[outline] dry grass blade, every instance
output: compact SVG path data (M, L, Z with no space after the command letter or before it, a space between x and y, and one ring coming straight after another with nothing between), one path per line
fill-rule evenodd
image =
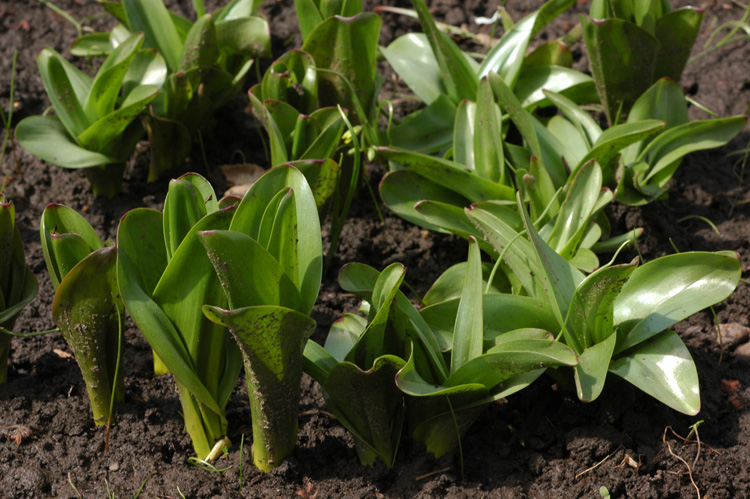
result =
M701 499L701 495L700 490L695 481L693 475L692 470L696 463L700 455L700 442L697 438L698 446L698 450L692 466L682 457L673 452L672 448L666 437L669 430L674 435L684 441L687 440L681 437L669 426L667 426L664 431L662 441L667 447L670 455L682 462L687 469L691 483L696 491L698 499ZM697 434L697 429L695 433Z

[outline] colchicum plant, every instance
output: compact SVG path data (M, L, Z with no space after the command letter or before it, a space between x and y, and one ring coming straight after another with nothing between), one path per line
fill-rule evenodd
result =
M452 39L438 28L423 0L412 0L424 33L409 33L398 38L387 47L381 47L381 53L399 76L428 107L408 116L382 133L381 143L429 154L441 152L450 147L455 127L460 125L455 113L463 100L479 102L477 97L481 80L490 74L499 75L516 94L525 107L531 109L543 105L549 105L542 92L543 88L560 92L579 103L596 102L596 91L591 77L572 69L572 56L566 44L560 40L553 40L526 54L533 37L553 19L573 4L574 0L554 0L546 2L541 8L510 26L480 63L462 51Z
M517 202L523 218L525 237L519 237L519 233L490 211L478 207L469 211L469 216L496 249L528 295L544 301L558 322L555 330L578 355L579 361L574 370L575 385L579 398L584 401L596 400L602 390L609 372L616 374L670 407L686 414L696 415L700 406L698 377L695 365L684 343L670 327L679 321L728 297L737 286L741 272L738 256L732 252L706 252L684 253L658 258L639 267L637 261L623 265L607 264L587 276L564 259L541 238L518 198Z
M5 384L7 380L8 361L10 355L12 331L17 317L21 311L38 293L38 283L32 272L26 265L24 252L20 233L15 221L15 208L13 202L7 199L4 194L0 192L0 385Z
M226 296L227 306L216 306L209 300L203 307L204 314L212 321L227 327L236 341L243 356L252 416L253 440L252 452L255 465L261 470L267 472L280 465L296 446L298 426L298 410L305 344L315 329L316 323L309 316L319 292L322 275L322 244L320 228L314 197L302 173L289 165L271 169L257 181L238 205L228 229L203 231L198 234Z
M112 403L123 399L123 371L120 367L124 310L117 283L116 273L117 249L111 239L104 245L94 230L83 217L70 208L57 204L50 204L43 212L40 225L42 247L46 264L55 292L52 310L54 320L72 351L81 370L89 396L95 424L100 427L112 421Z
M489 403L514 393L529 385L548 368L577 364L575 353L541 328L555 323L540 306L542 302L526 297L494 293L485 295L486 284L476 239L470 240L469 262L447 271L425 297L427 307L419 312L399 289L406 270L399 264L393 264L380 273L367 265L351 264L343 267L338 280L344 289L361 297L368 305L368 320L348 314L331 331L324 347L309 341L305 351L308 372L323 386L328 406L354 435L358 453L363 463L372 464L378 456L390 467L394 461L404 418L412 437L426 445L429 451L439 456L460 446L461 436Z
M197 19L195 23L168 11L162 0L122 0L122 2L100 2L121 24L110 32L86 35L75 42L72 49L73 53L81 55L101 55L117 45L124 33L144 32L144 46L158 50L159 58L153 62L153 66L161 66L167 75L145 119L151 151L151 158L148 179L154 181L184 161L202 131L210 128L213 111L237 94L255 58L270 54L270 36L266 20L256 14L260 3L256 0L233 0L210 15L206 13L202 0L193 1L193 5Z
M121 295L127 310L160 360L174 376L182 405L183 418L198 458L209 461L218 457L229 445L225 408L243 364L239 350L224 327L213 323L204 317L200 307L208 303L226 306L226 298L199 236L202 230L228 230L235 206L221 208L211 185L198 174L187 174L170 182L163 213L151 209L139 208L126 213L120 221L117 236L118 251L117 278Z
M153 58L153 53L139 50L145 39L142 34L133 34L120 43L108 56L93 79L82 72L49 47L43 49L36 59L45 89L57 116L32 116L21 121L16 128L16 136L19 144L31 153L47 162L66 168L82 169L92 186L94 193L111 197L122 190L122 176L125 166L143 132L138 116L156 96L165 72L150 66L148 62Z
M636 100L655 82L664 77L679 81L694 44L705 13L703 9L688 7L672 10L669 0L592 0L589 15L580 16L589 63L609 124L616 125L622 117L627 116Z
M284 166L271 170L258 180L239 203L231 199L218 201L208 181L196 174L188 174L171 182L163 213L139 208L124 215L118 230L118 280L124 303L130 315L177 382L187 429L199 459L214 460L229 444L224 410L244 360L252 412L254 436L253 451L255 464L264 472L279 465L297 443L297 410L302 370L302 350L316 323L308 316L318 295L322 273L322 242L314 197L303 175L292 167Z

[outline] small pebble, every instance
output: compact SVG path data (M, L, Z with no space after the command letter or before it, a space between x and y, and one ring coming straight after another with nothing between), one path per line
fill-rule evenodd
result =
M722 336L724 346L730 348L747 342L750 337L750 328L747 327L739 323L726 323L720 325Z
M745 343L735 348L735 357L742 360L750 361L750 343Z
M109 465L109 471L111 471L115 472L119 470L120 468L120 467L119 463L115 462Z

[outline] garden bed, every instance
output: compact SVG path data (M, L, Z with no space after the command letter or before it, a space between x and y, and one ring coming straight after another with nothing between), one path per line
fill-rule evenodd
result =
M227 409L232 450L216 463L221 475L187 464L193 450L183 424L173 379L152 375L150 347L130 321L125 336L125 402L119 406L105 453L105 430L93 426L79 369L60 334L14 340L7 385L0 386L0 429L8 438L0 439L0 498L45 497L105 497L109 489L117 498L134 497L143 484L142 497L297 497L354 497L597 497L602 486L615 497L697 497L721 498L750 496L750 329L750 288L742 281L735 294L715 308L719 324L731 324L719 342L711 312L706 310L675 326L696 362L701 382L702 410L696 418L679 414L611 375L603 396L586 405L545 377L520 394L490 406L463 439L463 467L457 453L434 460L420 444L404 438L392 471L379 462L372 468L359 465L352 438L326 410L319 385L304 377L298 447L286 462L266 476L254 468L250 456L250 411L244 381L240 381ZM750 193L733 151L744 150L749 139L745 131L726 148L688 156L672 182L667 198L642 208L615 207L609 213L615 235L639 226L646 229L637 246L645 261L677 251L738 251L744 270L750 263ZM10 175L5 192L14 202L29 265L40 282L40 293L16 321L20 333L53 328L50 310L53 296L39 241L39 218L47 203L62 203L82 213L99 233L114 238L118 219L128 210L142 206L161 208L167 182L146 183L147 148L141 148L126 168L124 192L111 200L93 196L82 174L47 165L19 148L7 155L0 174ZM357 310L357 299L342 292L336 282L337 269L346 262L365 262L379 269L396 261L407 266L406 281L421 295L447 267L465 258L466 241L422 230L383 210L384 222L379 219L372 199L363 188L354 204L313 314L319 326L313 338L320 341L340 314ZM19 51L13 121L41 112L49 105L33 58L46 45L71 58L67 48L76 33L72 25L39 2L0 1L0 104L7 110L13 49ZM723 117L743 113L750 99L750 43L721 48L689 65L680 84L691 97ZM246 102L238 99L219 112L217 133L204 139L207 165L198 151L184 168L210 177L220 191L225 187L216 167L241 160L263 164L265 160L256 123L245 111ZM299 42L291 0L268 0L262 9L270 22L275 57ZM436 19L477 29L471 22L475 15L491 15L497 2L440 0L432 2ZM714 24L741 17L742 9L732 2L708 2L704 28L695 47L700 48ZM419 25L385 13L381 44ZM56 3L79 20L99 11L96 2L69 0ZM541 5L540 1L510 1L508 7L516 19ZM576 12L569 12L548 29L558 35L576 21ZM383 167L369 165L370 181L376 187ZM689 442L680 441L697 421L703 421ZM705 118L703 111L691 106L691 118ZM703 220L689 216L705 217L716 225L718 234ZM30 429L30 436L17 434L18 425ZM105 21L97 17L86 25L102 26ZM581 59L583 49L577 44L573 52ZM619 261L636 256L632 248ZM384 2L408 8L408 2ZM189 1L180 6L190 16ZM387 91L402 90L390 83Z

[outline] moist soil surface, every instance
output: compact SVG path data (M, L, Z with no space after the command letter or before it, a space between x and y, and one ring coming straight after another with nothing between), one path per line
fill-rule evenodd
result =
M105 430L93 426L83 380L60 334L14 339L8 381L0 391L0 498L59 498L140 497L316 497L599 497L602 486L614 497L750 497L750 316L750 288L742 281L735 293L712 312L706 310L675 326L696 362L701 382L702 411L695 418L679 414L613 376L598 401L585 405L544 377L522 393L490 406L463 437L463 458L457 453L435 459L418 443L404 437L393 471L378 463L372 468L359 465L352 438L326 410L319 385L304 377L298 447L287 461L267 475L252 467L250 410L243 379L226 409L233 449L216 463L221 473L202 470L187 462L192 453L172 377L152 375L150 348L130 320L125 335L125 402L119 405L107 448ZM750 195L741 160L749 138L746 131L725 148L689 156L675 175L666 198L641 209L616 206L609 211L614 234L643 226L638 248L645 261L678 251L733 250L741 255L744 271L750 264ZM8 149L0 174L9 176L5 192L14 202L29 265L40 282L40 294L17 319L16 331L31 332L54 328L50 312L53 295L39 241L39 218L45 206L56 201L80 211L103 237L114 237L118 219L128 210L143 206L161 209L168 182L146 183L147 145L142 146L131 160L125 173L124 192L111 200L93 196L82 173L45 164L18 147ZM356 199L313 314L319 326L313 338L321 342L333 322L345 312L355 311L359 304L337 286L336 272L346 262L365 262L379 269L398 260L408 268L406 280L421 295L444 270L466 257L468 244L461 239L418 229L382 209L382 222L365 188ZM96 63L71 57L68 46L77 33L72 24L39 2L0 1L0 104L7 111L12 104L14 123L49 107L34 59L43 46L51 46L88 72ZM738 43L710 53L689 65L680 83L691 97L722 117L743 113L750 99L750 44ZM256 123L246 111L247 101L239 98L216 114L216 133L204 136L205 160L198 147L183 169L207 175L221 193L228 185L217 172L220 165L242 161L266 164ZM291 0L268 1L262 6L272 29L274 57L301 43ZM479 32L474 16L491 16L498 2L436 0L430 3L437 19ZM88 27L105 30L111 24L92 0L59 0L56 4ZM703 30L696 46L697 53L714 27L743 15L736 2L707 1ZM385 13L381 43L419 27L416 21ZM580 3L537 38L559 37L588 6ZM508 6L515 20L540 6L540 0L511 0ZM9 83L13 50L18 50L14 99L10 102ZM385 98L406 88L388 74ZM376 187L384 168L369 164L370 183ZM171 8L191 17L189 2L167 2ZM585 50L578 44L573 47L578 67L585 67ZM693 120L708 117L697 106L690 106ZM637 253L631 248L619 260L630 261ZM409 7L408 2L386 0L385 4ZM698 431L688 440L682 440L699 421ZM31 431L17 441L19 428ZM724 325L720 338L715 323Z

